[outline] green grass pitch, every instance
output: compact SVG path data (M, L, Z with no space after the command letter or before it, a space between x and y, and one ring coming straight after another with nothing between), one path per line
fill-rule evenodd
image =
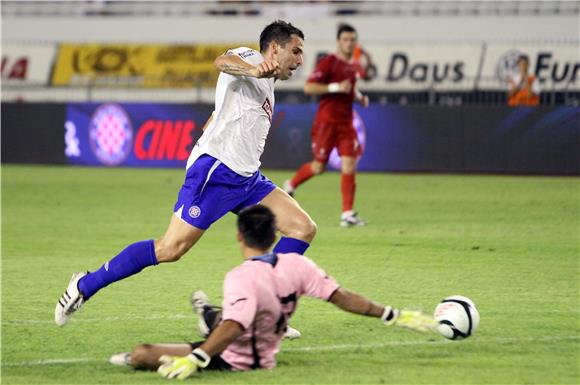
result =
M339 176L329 172L298 189L297 199L319 225L319 233L307 254L344 286L389 305L420 308L430 312L443 297L455 294L467 295L477 303L481 316L480 328L471 339L457 342L383 326L378 320L343 313L327 303L303 298L291 324L303 332L303 339L283 342L276 370L245 373L206 373L188 382L211 384L388 384L579 384L579 178L537 177L364 174L358 176L357 209L370 225L365 228L342 229L338 225L340 205ZM2 384L168 384L155 373L140 372L108 365L108 357L143 342L178 342L197 340L196 321L187 303L192 290L201 288L219 302L224 274L241 261L234 234L234 216L230 214L213 226L199 243L177 263L148 268L140 274L106 288L93 298L64 329L53 325L53 308L73 272L97 268L129 243L162 235L168 222L184 171L171 169L118 169L3 165L2 174ZM266 174L279 184L291 173L266 170Z

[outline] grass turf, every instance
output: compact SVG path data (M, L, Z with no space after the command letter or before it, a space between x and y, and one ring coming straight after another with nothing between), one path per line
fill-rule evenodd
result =
M454 342L385 327L379 321L340 312L329 304L303 298L291 323L303 333L303 339L283 343L276 370L245 373L205 373L192 381L207 383L344 384L348 383L573 384L579 383L579 187L577 178L363 174L358 176L357 208L369 224L368 228L338 228L340 201L338 174L328 173L309 182L297 191L297 199L319 225L319 233L307 254L346 287L389 305L433 310L440 298L457 293L474 299L481 314L481 326L470 340ZM147 269L136 276L103 289L64 329L52 324L54 305L74 271L97 268L129 243L163 234L184 174L182 170L108 169L9 165L2 168L2 384L167 384L154 373L140 372L108 365L108 357L142 342L180 342L198 339L187 299L192 289L201 288L217 301L221 300L221 282L226 272L241 261L234 235L234 216L230 214L214 225L180 262ZM279 184L291 173L267 170L266 174Z

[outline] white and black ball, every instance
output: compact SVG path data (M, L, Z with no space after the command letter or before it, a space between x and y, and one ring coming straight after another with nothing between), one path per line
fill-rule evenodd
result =
M437 306L434 312L434 317L439 323L437 328L438 332L446 338L453 340L459 340L467 338L473 334L479 325L480 319L479 313L473 301L466 297L457 295L444 298Z

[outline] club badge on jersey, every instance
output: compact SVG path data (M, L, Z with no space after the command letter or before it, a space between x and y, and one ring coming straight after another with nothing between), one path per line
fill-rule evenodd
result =
M273 113L271 104L268 98L266 98L266 99L262 105L262 107L268 116L270 121L271 123L272 121L272 117Z

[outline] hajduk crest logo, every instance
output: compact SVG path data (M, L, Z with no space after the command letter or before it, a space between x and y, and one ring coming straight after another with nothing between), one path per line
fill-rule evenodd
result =
M201 209L198 206L194 205L195 206L191 206L188 211L190 216L190 217L194 218L198 218L199 217L201 213Z
M133 130L129 116L121 106L117 104L103 104L97 108L92 117L89 127L89 141L93 152L100 162L108 166L115 166L121 164L127 157L131 151L133 139Z

